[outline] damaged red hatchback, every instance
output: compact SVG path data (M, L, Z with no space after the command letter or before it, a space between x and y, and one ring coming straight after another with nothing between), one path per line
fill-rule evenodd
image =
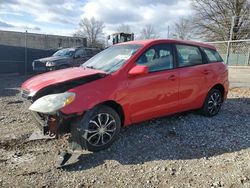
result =
M30 109L33 115L45 134L52 136L57 136L67 132L71 132L72 147L79 146L84 149L92 151L98 151L107 148L114 140L117 136L122 126L127 126L131 124L179 112L196 109L200 109L205 116L215 116L219 111L223 102L226 98L228 90L228 71L221 58L214 47L210 45L196 42L172 40L148 40L146 41L135 41L114 45L98 54L89 60L80 67L76 68L69 68L39 75L32 78L23 83L22 88L22 96L31 101Z

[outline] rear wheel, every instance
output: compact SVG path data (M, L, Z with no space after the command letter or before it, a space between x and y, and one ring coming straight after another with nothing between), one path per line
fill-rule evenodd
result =
M101 105L86 112L82 119L77 122L76 125L72 125L71 132L71 146L73 150L78 148L85 149L91 151L99 151L108 148L113 142L116 138L120 130L121 125L121 121L119 116L116 111L107 106Z
M203 106L201 110L202 114L209 117L216 115L220 110L222 105L223 99L222 101L222 96L221 92L217 89L211 89L208 94L206 98Z

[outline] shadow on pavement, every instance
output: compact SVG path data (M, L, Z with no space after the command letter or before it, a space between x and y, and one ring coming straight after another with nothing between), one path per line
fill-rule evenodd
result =
M188 112L172 116L149 121L123 129L120 134L118 140L109 149L95 153L89 153L81 155L78 159L79 161L64 167L65 170L70 171L75 171L87 169L103 164L107 160L114 160L124 165L135 164L142 164L149 161L166 160L184 160L206 158L237 151L249 148L250 146L250 98L239 98L235 99L228 99L220 113L216 116L211 118L204 117L195 112ZM234 103L240 103L236 106Z

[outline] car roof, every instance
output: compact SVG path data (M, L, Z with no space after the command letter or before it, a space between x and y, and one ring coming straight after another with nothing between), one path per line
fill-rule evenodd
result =
M98 50L99 48L86 47L82 46L74 47L77 49L83 48L86 49L94 50Z
M73 48L69 47L67 48L62 48L58 49L58 51L61 50L67 50L65 49L72 50L76 50L76 48L72 47Z
M68 49L76 50L80 49L84 49L97 50L101 50L98 48L92 48L81 46L77 46L79 47L68 47L59 49L59 50Z
M194 41L188 40L184 40L168 39L151 39L147 40L139 40L131 41L123 43L119 43L118 45L123 44L139 44L144 46L152 44L165 43L163 42L168 43L184 44L197 46L211 49L217 49L214 46L206 43Z

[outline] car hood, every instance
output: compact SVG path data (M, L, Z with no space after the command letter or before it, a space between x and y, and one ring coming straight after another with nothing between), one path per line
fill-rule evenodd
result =
M51 61L65 60L70 59L70 57L66 57L54 56L50 56L52 57L48 57L35 60L35 61L39 61L45 63L49 61L50 61L53 62Z
M101 75L98 77L103 77L108 74L100 70L98 70L90 69L82 67L77 67L75 68L69 68L50 72L38 75L31 78L26 81L22 84L22 89L23 89L30 93L31 97L32 96L38 91L49 86L54 85L60 85L61 83L65 83L80 79L84 81L85 79L84 83L88 82L89 78L94 76L97 75Z

